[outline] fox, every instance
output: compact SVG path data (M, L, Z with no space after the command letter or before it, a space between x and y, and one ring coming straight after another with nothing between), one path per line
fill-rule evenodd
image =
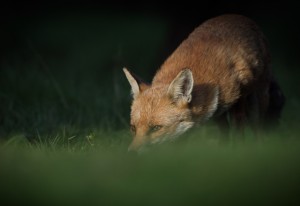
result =
M227 133L231 125L242 130L248 121L253 123L249 124L256 128L271 122L278 123L285 100L284 96L270 68L271 58L267 40L263 33L255 22L249 18L239 14L225 14L207 20L198 26L175 50L163 63L156 72L151 83L147 83L124 66L123 70L131 87L132 99L130 121L130 129L133 135L133 139L128 149L130 151L138 151L147 146L174 140L179 136L194 126L202 124L211 119L215 120L222 132Z

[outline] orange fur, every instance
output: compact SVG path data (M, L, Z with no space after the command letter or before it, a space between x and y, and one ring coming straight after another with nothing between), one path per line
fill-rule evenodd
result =
M165 61L154 77L151 85L147 85L130 72L125 70L126 75L132 75L137 83L131 82L132 87L138 83L139 89L133 101L131 115L131 124L135 127L136 133L130 149L136 149L147 143L155 143L160 141L152 141L152 139L170 139L173 133L180 134L177 130L186 130L198 122L202 122L213 116L220 120L220 124L224 124L227 112L231 114L233 120L241 125L245 119L250 118L250 113L256 111L259 121L264 120L269 107L269 89L272 78L270 67L270 56L264 35L253 21L243 16L237 15L224 15L206 21L192 32L187 39L183 41L170 57ZM151 131L151 125L162 125L158 131Z

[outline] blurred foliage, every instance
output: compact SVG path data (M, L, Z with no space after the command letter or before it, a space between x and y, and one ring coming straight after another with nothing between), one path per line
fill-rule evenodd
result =
M48 133L61 127L93 128L114 129L126 126L129 118L130 100L130 88L124 77L122 67L127 67L139 70L146 79L150 81L154 71L155 60L166 36L166 24L164 20L154 16L124 16L108 14L91 15L87 14L80 16L63 14L53 17L46 17L32 21L24 27L19 27L21 45L17 45L19 49L14 53L7 55L1 60L0 81L0 98L1 130L2 136L8 133L18 131L28 133L29 136L37 130L42 133Z
M112 137L116 135L121 139L128 139L129 133L124 131L105 134L96 133L93 139L76 142L76 138L64 143L38 142L34 144L28 143L22 136L15 137L13 141L1 146L0 151L0 178L2 186L0 190L2 205L14 204L43 205L70 204L75 205L164 205L197 205L201 204L210 205L297 205L299 201L300 170L299 163L300 141L291 141L274 134L271 139L267 137L258 142L253 140L252 135L247 135L245 141L232 141L227 144L219 144L213 136L199 137L199 132L192 132L184 136L184 141L161 145L149 151L139 155L128 153L126 149L126 142L112 141ZM106 134L109 138L104 141Z

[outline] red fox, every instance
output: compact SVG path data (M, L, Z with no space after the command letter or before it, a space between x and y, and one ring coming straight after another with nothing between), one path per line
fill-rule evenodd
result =
M135 137L128 150L138 150L146 145L164 142L175 138L195 125L206 121L211 118L215 119L221 128L228 128L230 122L239 128L243 127L246 120L255 119L255 125L264 124L267 120L277 122L284 102L284 97L270 70L270 56L265 37L256 24L248 18L240 15L223 15L207 20L194 30L165 61L155 75L151 84L147 84L127 69L123 69L132 89L133 100L131 108L131 131ZM276 101L279 100L275 107L272 101Z

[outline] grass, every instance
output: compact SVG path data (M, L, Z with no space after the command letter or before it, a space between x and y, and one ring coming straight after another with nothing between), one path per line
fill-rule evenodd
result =
M199 138L199 132L190 132L184 141L159 146L143 154L137 155L126 152L127 143L123 140L129 138L128 132L120 131L107 134L95 134L94 139L88 135L85 141L78 142L70 140L63 142L54 139L47 142L28 143L21 135L1 146L0 161L1 166L0 177L3 186L0 190L3 202L10 203L48 204L52 205L60 203L69 204L84 204L88 203L110 205L151 205L156 204L163 205L167 204L178 205L196 205L200 204L211 205L225 204L248 205L291 204L299 201L299 173L300 141L282 139L281 137L268 137L259 143L253 140L251 136L242 141L235 141L225 144L220 144L213 138ZM112 139L116 137L120 139Z
M222 143L218 140L219 132L213 124L194 129L175 142L158 146L142 154L127 153L127 147L131 140L128 128L130 103L129 86L121 70L126 65L149 81L159 63L155 62L160 50L166 41L168 24L164 19L156 16L129 15L125 18L116 14L104 14L98 15L88 14L74 15L58 14L28 21L25 25L14 28L21 35L17 37L19 43L12 46L13 52L5 54L1 60L0 81L0 187L1 205L25 204L30 205L82 204L109 205L271 205L296 205L299 201L300 165L300 143L298 127L299 117L299 94L290 83L297 83L296 67L292 64L287 65L281 58L281 51L274 50L273 68L287 96L288 101L284 111L280 127L267 134L263 134L257 140L248 129L244 138L232 134L230 142ZM276 40L271 45L276 49Z

